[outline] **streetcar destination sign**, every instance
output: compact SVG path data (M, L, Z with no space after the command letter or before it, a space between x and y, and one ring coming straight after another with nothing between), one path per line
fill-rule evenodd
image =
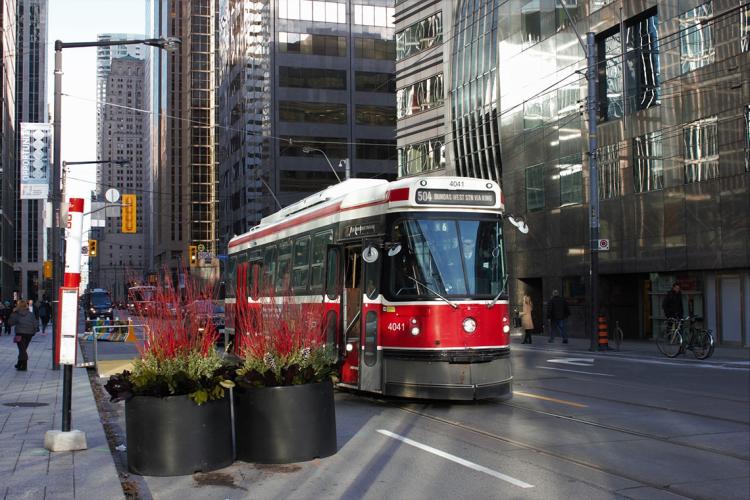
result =
M417 189L415 199L416 203L425 205L436 204L465 205L494 206L496 202L495 192L491 191L473 191L465 190L459 191L443 189Z

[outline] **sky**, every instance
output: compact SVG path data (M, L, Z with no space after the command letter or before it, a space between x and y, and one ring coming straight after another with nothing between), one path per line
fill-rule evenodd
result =
M48 100L50 112L53 113L54 89L54 41L59 39L65 42L82 42L95 41L99 33L145 33L145 0L49 0L48 33ZM63 50L63 78L61 158L66 161L87 161L96 159L96 48L75 48ZM95 166L74 166L66 187L70 193L88 199L91 190L95 188Z

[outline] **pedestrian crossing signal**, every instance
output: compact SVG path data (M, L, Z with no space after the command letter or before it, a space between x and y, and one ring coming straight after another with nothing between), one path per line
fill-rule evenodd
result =
M189 245L189 265L192 267L197 265L198 261L197 257L198 249L197 251L197 246L193 245Z
M97 255L97 240L91 239L88 242L88 253L89 257L96 257Z
M46 279L52 279L53 275L53 263L51 260L47 260L43 262L43 278Z

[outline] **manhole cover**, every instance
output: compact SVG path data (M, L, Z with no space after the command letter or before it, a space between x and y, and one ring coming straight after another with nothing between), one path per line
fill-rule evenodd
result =
M30 408L47 406L49 405L48 403L32 402L18 402L14 403L4 403L4 406L13 407L25 407Z

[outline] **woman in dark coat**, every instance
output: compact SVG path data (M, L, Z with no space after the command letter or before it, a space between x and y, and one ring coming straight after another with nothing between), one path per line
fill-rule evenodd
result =
M9 322L11 326L15 326L15 340L17 344L19 353L18 356L18 361L14 368L20 371L27 371L27 366L28 356L27 349L34 335L38 331L39 325L38 320L33 313L28 310L28 303L24 300L19 300L13 313L10 315Z

